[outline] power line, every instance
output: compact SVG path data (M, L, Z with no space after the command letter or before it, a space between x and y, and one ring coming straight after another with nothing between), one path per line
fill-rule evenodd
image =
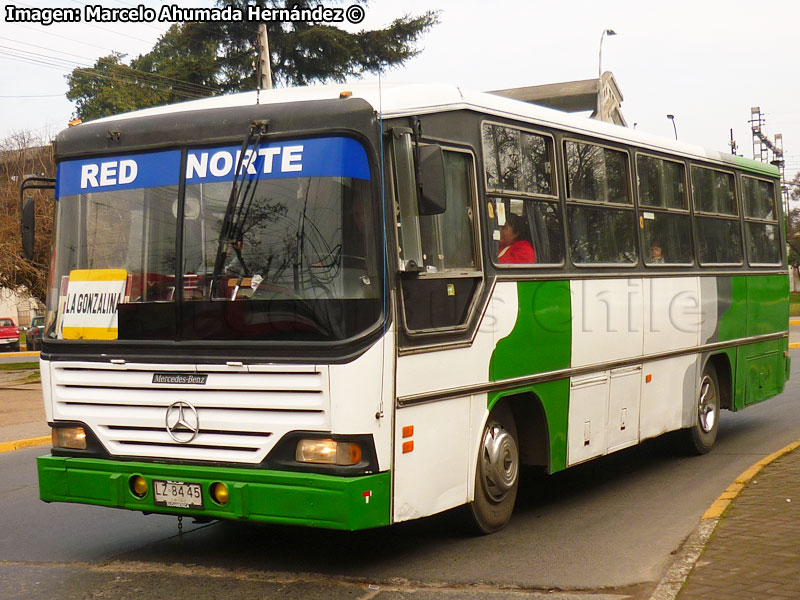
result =
M63 97L66 95L63 93L59 94L55 94L35 95L0 95L0 98L44 98L59 97Z
M153 43L149 40L147 40L116 31L102 27L93 24L87 23L88 26L111 33L118 36L122 36L149 44ZM37 9L37 7L27 4L21 2L17 2L18 5L34 9ZM74 1L78 0L71 0Z
M172 88L195 94L203 95L221 91L216 87L185 81L146 71L135 69L127 65L108 65L113 68L123 69L144 79L148 79L152 82L170 86ZM6 56L11 56L21 59L27 60L33 64L41 64L45 66L52 66L73 69L76 68L91 69L92 67L73 60L69 60L30 51L0 45L0 49L5 49L12 52L5 52ZM15 40L9 40L16 43L20 43L45 50L59 52L59 51ZM47 61L56 61L55 65ZM78 56L68 53L64 53L73 56ZM0 39L10 39L1 37Z
M11 25L13 25L39 33L41 33L76 43L103 50L110 53L114 53L115 50L102 46L100 46L72 38L50 32L41 28L37 28L17 23Z
M122 71L115 75L110 75L98 69L91 67L77 67L71 70L85 73L99 78L134 85L146 86L161 91L167 91L171 92L176 96L189 99L204 97L204 95L196 91L192 92L152 80L148 80L142 77L136 78L136 73L132 72L129 74ZM57 65L40 59L18 55L6 50L0 50L0 55L17 61L55 69L62 71L66 69L63 65Z
M85 60L90 61L93 59L79 55L78 55L60 50L58 50L34 44L0 36L0 39L15 43L24 45L49 51L76 57Z

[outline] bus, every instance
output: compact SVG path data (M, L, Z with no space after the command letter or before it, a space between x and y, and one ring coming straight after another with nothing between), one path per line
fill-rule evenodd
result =
M716 440L721 409L735 412L780 393L789 375L787 258L779 179L776 167L509 99L447 85L344 84L243 93L142 110L74 126L58 134L55 223L45 333L41 342L42 387L53 449L38 460L40 495L45 502L73 502L211 520L237 520L355 530L408 521L459 507L480 534L498 531L511 519L521 475L538 469L551 474L668 433L690 453L708 453Z

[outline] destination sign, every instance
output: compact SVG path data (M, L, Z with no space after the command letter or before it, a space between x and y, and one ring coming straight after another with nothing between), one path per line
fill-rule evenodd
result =
M243 154L240 146L192 149L187 152L185 175L187 184L208 183L232 181L237 178L247 180L298 177L345 177L369 180L369 166L366 153L361 144L354 139L342 137L329 137L270 143L246 148ZM181 150L65 161L58 165L56 195L60 197L87 193L168 186L178 186L180 178Z

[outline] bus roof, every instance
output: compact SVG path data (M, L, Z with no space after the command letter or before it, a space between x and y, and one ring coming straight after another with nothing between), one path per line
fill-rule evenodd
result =
M389 118L458 110L472 110L492 116L521 120L530 124L557 128L571 133L597 136L612 141L633 144L647 150L667 152L702 160L708 160L773 177L780 175L777 167L730 154L716 151L589 118L483 92L470 91L451 84L408 84L343 83L316 86L281 88L224 95L139 110L103 118L92 123L100 123L190 111L261 104L272 104L334 99L347 92L349 97L362 98L385 118Z

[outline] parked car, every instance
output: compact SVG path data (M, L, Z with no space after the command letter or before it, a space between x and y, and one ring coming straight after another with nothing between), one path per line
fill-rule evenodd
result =
M30 327L27 332L27 340L26 344L28 350L41 350L42 339L44 328L44 316L36 316L32 319Z
M5 351L19 351L19 329L11 317L0 317L0 352Z

